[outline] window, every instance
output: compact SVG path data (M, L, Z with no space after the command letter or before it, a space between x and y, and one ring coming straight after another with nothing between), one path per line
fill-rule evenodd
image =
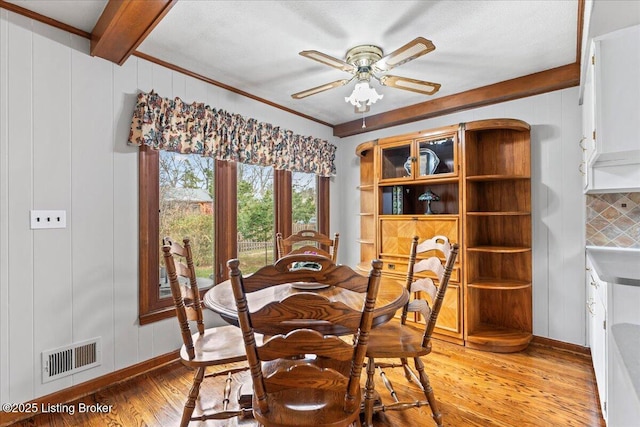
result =
M308 229L315 223L317 231L327 234L329 230L329 178L319 178L312 174L296 173L264 167L215 160L197 155L186 155L154 150L142 145L139 151L139 320L141 325L174 316L173 302L168 289L164 283L161 249L162 238L166 236L179 240L187 236L191 239L199 282L203 291L208 287L227 279L227 259L240 258L245 273L273 261L275 255L274 240L276 231L288 236L300 221ZM249 250L247 241L254 241L256 248Z
M182 154L164 151L159 151L159 239L169 236L177 241L189 236L199 289L208 289L213 285L214 279L213 271L214 261L213 245L214 241L214 214L213 210L214 180L214 159L192 154ZM163 261L162 253L160 253L160 298L171 296L171 291L165 269L162 265Z
M238 257L243 274L253 273L262 266L273 263L274 258L275 228L274 215L274 168L253 165L237 164L237 223Z

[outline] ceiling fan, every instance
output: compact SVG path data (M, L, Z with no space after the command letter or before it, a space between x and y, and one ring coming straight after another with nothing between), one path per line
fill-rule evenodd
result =
M352 78L339 80L293 94L292 98L301 99L327 90L345 85L356 79L358 83L350 97L345 97L345 101L352 103L355 107L356 112L367 112L371 104L382 98L369 84L372 77L382 85L419 93L427 95L434 95L440 88L440 84L426 81L391 75L383 75L379 76L375 73L383 73L436 49L432 41L419 37L383 57L382 48L372 45L362 45L354 47L348 50L344 61L315 50L301 51L301 55L337 69L353 74Z

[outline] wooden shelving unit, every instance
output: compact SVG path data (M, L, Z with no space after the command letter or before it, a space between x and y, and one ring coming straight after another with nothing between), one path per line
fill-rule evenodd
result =
M361 144L356 151L360 158L360 229L361 270L368 272L370 260L377 257L383 261L383 275L402 281L405 276L411 239L416 234L423 240L441 234L462 246L435 332L440 338L487 351L510 352L525 349L532 337L532 302L530 144L529 125L519 120L495 119L474 122L392 137ZM432 213L426 214L427 203L419 200L419 196L429 190L438 195L440 199L431 203ZM416 322L425 321L415 317Z
M364 274L368 274L371 268L371 260L377 259L376 240L376 225L377 217L376 213L377 199L377 189L374 184L374 174L373 170L374 158L374 148L377 142L375 141L363 144L358 147L357 153L360 158L360 184L358 188L360 196L360 236L358 240L360 247L361 257L361 261L357 268Z
M465 344L470 347L498 352L513 352L526 348L532 337L531 195L530 172L530 126L518 120L487 120L465 124L463 134L463 191L465 268L464 273L465 295Z
M356 151L360 159L360 208L361 230L359 243L361 250L361 270L365 270L373 256L383 260L383 276L404 282L409 256L410 243L414 235L429 237L436 235L445 235L453 242L460 243L462 238L460 209L461 201L459 146L459 127L455 125L366 143L359 146ZM463 344L462 279L462 255L456 264L435 331L439 337L459 344ZM429 190L438 195L440 200L432 202L433 214L426 215L427 203L419 200L419 196ZM412 321L425 322L422 318L416 317ZM371 232L376 236L371 239Z

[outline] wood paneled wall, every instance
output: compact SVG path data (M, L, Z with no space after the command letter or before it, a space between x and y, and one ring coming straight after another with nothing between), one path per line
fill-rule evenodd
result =
M126 145L132 113L138 91L156 90L162 97L179 97L188 102L196 101L271 123L307 135L334 141L330 128L211 85L133 56L121 66L90 56L88 40L2 9L0 13L0 402L24 402L175 350L181 341L177 324L171 319L144 326L138 326L138 207L137 148ZM102 337L102 366L44 384L41 380L41 352L97 336ZM29 229L29 212L33 209L67 210L67 229L34 230ZM208 321L212 324L220 320L210 314Z

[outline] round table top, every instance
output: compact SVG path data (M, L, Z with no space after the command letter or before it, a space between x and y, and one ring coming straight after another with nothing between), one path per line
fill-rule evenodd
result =
M308 284L307 290L304 283L290 284L276 285L247 295L247 301L251 311L255 311L271 301L280 300L291 294L299 292L318 292L334 301L341 301L354 308L361 309L364 299L364 295L345 289L333 286L315 289L317 284ZM403 284L393 279L381 277L379 290L376 300L374 311L373 327L386 322L392 318L398 309L408 302L409 295ZM203 301L205 307L217 312L226 322L238 326L237 310L230 279L215 286L205 293Z

